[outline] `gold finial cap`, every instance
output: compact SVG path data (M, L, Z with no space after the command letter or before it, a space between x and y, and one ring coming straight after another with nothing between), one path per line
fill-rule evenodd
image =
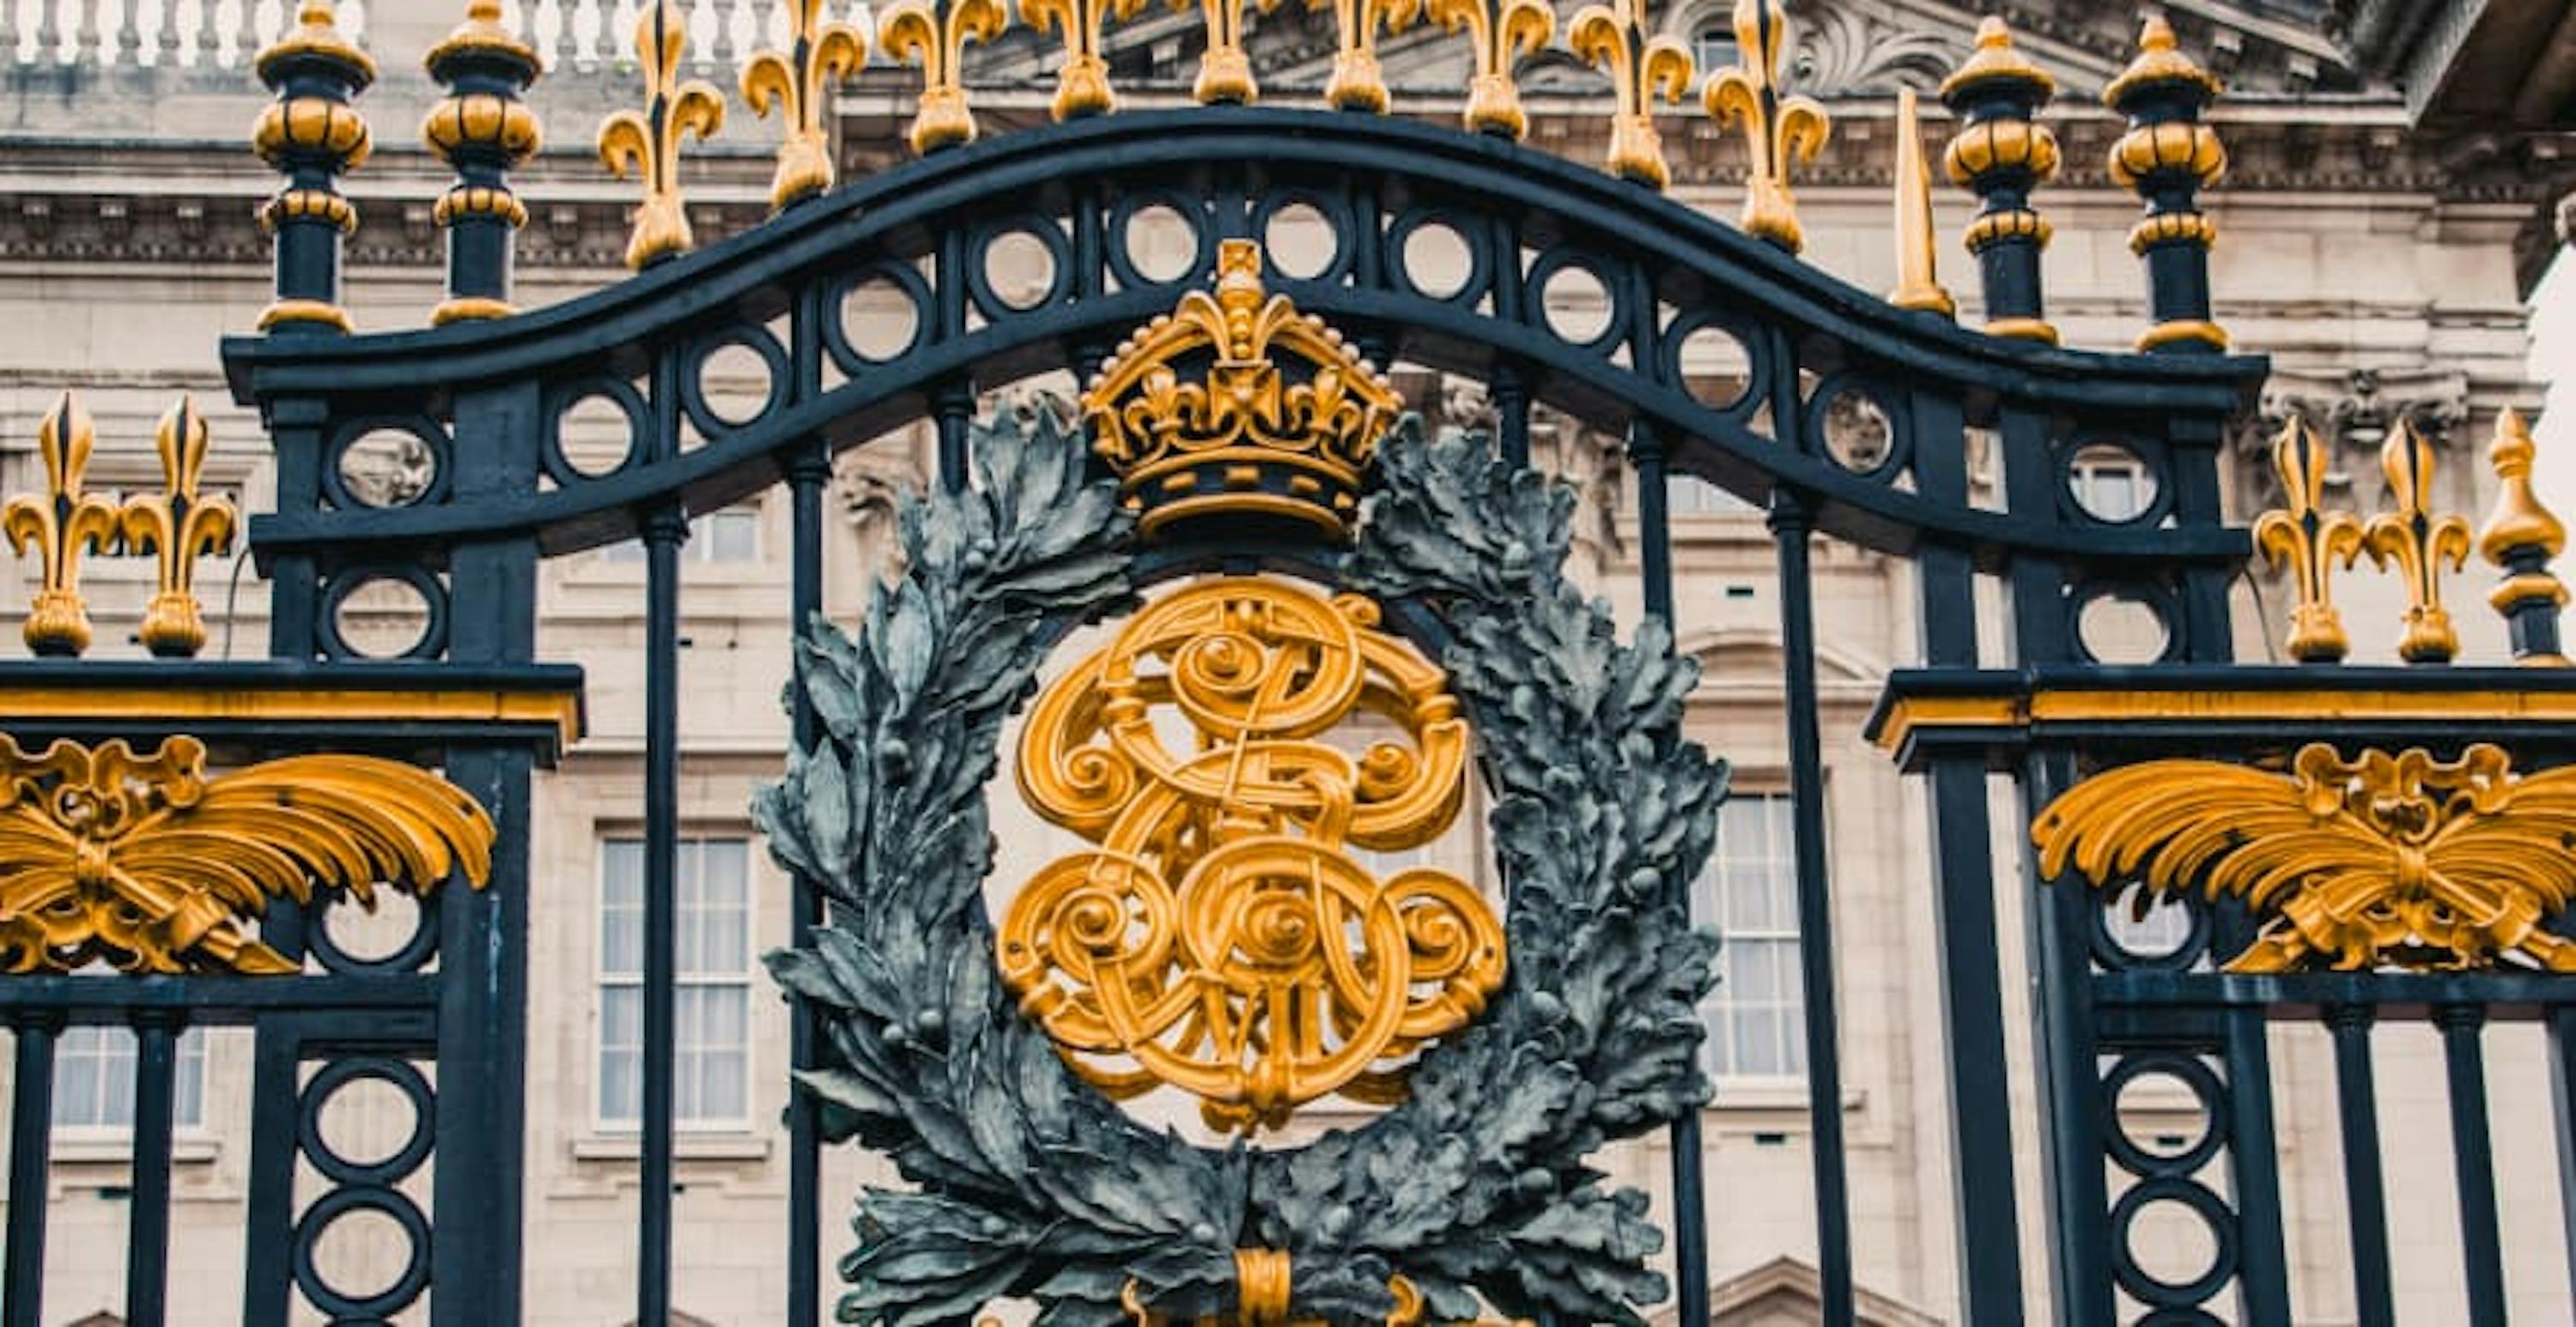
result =
M435 77L446 78L445 67L458 58L486 58L522 65L531 79L542 67L542 59L533 45L510 33L503 23L503 11L499 0L469 0L466 20L427 53L423 64Z
M2218 79L2180 51L2176 35L2169 22L2161 16L2151 16L2145 21L2139 41L2139 55L2102 92L2105 105L2125 110L2129 101L2141 94L2168 88L2186 89L2202 102L2213 100L2224 90Z
M2501 483L2495 507L2480 534L2479 549L2487 561L2501 567L2515 551L2537 547L2553 558L2564 550L2567 531L2562 521L2540 504L2532 479L2537 447L2527 423L2518 411L2508 407L2498 417L2488 458Z
M2055 94L2055 79L2016 46L2009 27L2000 17L1988 16L1981 21L1975 36L1975 50L1965 62L1941 83L1938 94L1946 101L1954 101L1967 94L2001 83L2021 83L2037 90L2042 101Z
M356 91L372 84L378 73L374 59L347 39L337 28L335 8L331 0L303 0L297 12L297 26L258 54L253 67L261 81L273 87L286 75L288 66L302 59L337 65Z

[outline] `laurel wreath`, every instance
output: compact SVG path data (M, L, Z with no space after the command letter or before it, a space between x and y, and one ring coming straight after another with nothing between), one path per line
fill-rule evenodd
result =
M840 1319L888 1327L956 1323L997 1298L1035 1300L1040 1325L1124 1323L1123 1292L1183 1320L1232 1310L1239 1247L1289 1251L1296 1313L1337 1323L1385 1321L1399 1274L1419 1290L1433 1319L1472 1319L1484 1304L1511 1315L1630 1325L1667 1287L1645 1263L1662 1245L1642 1191L1610 1188L1587 1160L1607 1142L1665 1124L1706 1101L1696 1008L1711 988L1714 939L1689 927L1679 899L1708 853L1726 769L1678 733L1696 669L1651 619L1623 646L1605 605L1587 602L1564 577L1572 496L1561 485L1495 460L1481 438L1422 440L1410 419L1390 434L1343 579L1354 588L1428 611L1452 636L1445 663L1477 735L1504 879L1512 978L1479 1022L1422 1054L1403 1102L1370 1122L1294 1150L1208 1149L1141 1124L1080 1080L999 985L981 886L994 856L985 797L1005 719L1035 692L1037 673L1062 630L1133 606L1134 525L1111 484L1090 477L1080 441L1044 412L977 426L975 487L906 503L899 522L908 571L876 594L856 638L819 619L800 641L798 679L824 730L753 808L779 862L823 890L831 914L811 946L768 955L774 977L818 1016L825 1065L796 1075L819 1104L826 1134L888 1153L911 1189L870 1188L858 1201Z

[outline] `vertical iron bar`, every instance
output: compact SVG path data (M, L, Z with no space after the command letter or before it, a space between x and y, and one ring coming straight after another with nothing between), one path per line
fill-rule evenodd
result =
M2486 1011L2479 1005L2447 1005L2434 1010L2434 1020L2442 1035L2447 1075L2462 1249L2465 1265L2469 1318L2472 1327L2502 1327L2507 1322L2505 1288L2500 1247L2500 1229L2481 1040Z
M9 1179L9 1216L5 1241L5 1284L0 1284L0 1323L8 1327L41 1327L46 1235L50 1206L48 1191L56 1043L64 1023L59 1013L19 1012L9 1020L15 1039Z
M1496 437L1499 455L1513 466L1526 468L1530 462L1530 396L1524 373L1517 363L1507 360L1496 363L1492 371L1490 389L1497 422Z
M2562 1005L2549 1008L2547 1017L2550 1076L2556 1129L2562 1215L2572 1292L2576 1292L2576 1042L2576 1007Z
M1829 1325L1854 1322L1844 1127L1833 963L1832 916L1824 814L1824 792L1810 556L1811 514L1800 495L1782 487L1773 491L1769 521L1778 555L1795 862L1813 1166L1817 1219L1820 1319Z
M295 1219L293 1186L298 1154L299 1070L302 1031L293 1015L263 1017L255 1032L251 1101L252 1114L247 1206L243 1320L245 1327L284 1327L288 1319ZM270 941L272 927L264 922L260 938ZM296 958L300 951L280 950Z
M2004 1032L1991 811L1985 761L1974 754L1932 757L1926 773L1944 1028L1962 1320L1984 1327L2019 1327L2024 1319L2012 1128L2013 1114ZM1978 654L1974 568L1965 550L1928 544L1915 554L1923 663L1934 668L1974 669ZM1966 507L1968 485L1963 414L1956 400L1918 392L1913 401L1916 482L1928 501Z
M139 1011L131 1018L138 1043L132 1141L126 1321L127 1327L163 1327L167 1315L172 1153L177 1065L176 1044L183 1019L172 1011Z
M2231 1166L2238 1251L2238 1281L2243 1322L2265 1324L2292 1322L2277 1154L2277 1135L2268 1052L2268 1024L2262 1007L2238 1007L2226 1013L2225 1058L2228 1088L2227 1150Z
M643 534L647 552L644 929L642 1037L642 1151L639 1238L638 1322L657 1325L670 1321L673 1208L676 987L676 860L679 844L678 771L679 551L689 532L684 512L674 506L663 506L645 518Z
M971 471L970 435L976 394L971 381L955 379L939 385L932 393L937 435L938 480L945 492L963 492L969 487Z
M1683 1323L1703 1323L1709 1320L1709 1272L1702 1120L1696 1109L1683 1112L1670 1126L1679 1315ZM1635 478L1641 549L1641 588L1645 612L1671 628L1674 602L1666 480L1662 440L1647 422L1631 421L1629 452ZM1688 881L1677 882L1686 917L1693 903Z
M2330 1007L2325 1016L2334 1042L2341 1142L2355 1288L2356 1317L2359 1327L2393 1327L2394 1320L2383 1162L2380 1146L2371 1033L2374 1016L2371 1006L2355 1004Z
M819 1145L817 1102L801 1089L792 1089L789 1101L790 1173L789 1319L799 1327L812 1327L820 1315L820 1241ZM822 612L823 490L831 469L827 450L818 442L798 452L788 465L792 505L791 617L798 640ZM813 882L801 878L793 882L791 944L801 950L810 947L814 930L823 921L821 895ZM791 1002L791 1063L800 1071L818 1066L819 1029L812 1010L803 1001ZM794 738L800 749L809 748L821 738L821 723L806 691L792 686Z

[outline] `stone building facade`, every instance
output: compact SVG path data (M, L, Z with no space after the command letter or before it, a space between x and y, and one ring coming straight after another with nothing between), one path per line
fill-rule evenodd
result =
M2096 96L2129 57L2139 9L2161 10L2231 87L2215 115L2235 168L2207 204L2222 236L2212 262L2220 319L2276 372L2245 418L2234 510L2248 516L2271 499L2262 443L2294 413L2334 441L2338 483L2366 510L2380 500L2376 446L2404 418L2441 447L2440 503L2476 515L2493 493L2481 450L2501 408L2536 409L2545 385L2527 356L2525 296L2554 248L2549 207L2569 179L2566 72L2513 55L2576 48L2568 6L2413 5L2321 0L2094 1L1806 0L1793 78L1832 109L1835 142L1798 187L1810 261L1871 290L1895 281L1890 205L1896 89L1932 87L1967 55L1979 11L2002 13L2062 87L2051 113L2068 169L2039 199L2057 228L2046 262L2050 313L2072 346L2124 347L2146 323L2142 278L2124 240L2137 206L2100 164L2119 123ZM276 0L90 5L41 0L0 9L0 487L39 486L34 423L62 388L79 389L100 425L94 487L153 483L152 421L179 393L193 393L215 425L209 481L258 511L268 476L259 422L232 408L217 371L216 339L248 331L267 298L268 252L250 217L273 180L241 143L258 103L243 58L281 19ZM702 516L685 554L683 968L678 1302L700 1323L773 1323L783 1317L785 1013L755 960L788 937L788 884L758 848L745 805L785 760L789 623L784 492ZM584 1327L632 1320L634 849L641 816L642 564L614 546L548 564L540 652L588 670L587 735L540 785L534 886L526 1271L530 1321ZM2021 1233L1954 1229L1924 801L1860 735L1882 677L1917 649L1907 568L1831 543L1817 558L1847 1114L1864 1321L1905 1325L1955 1320L1958 1241L2018 1238L2035 1296L2047 1293L2035 1125L2025 1131ZM1774 799L1785 767L1773 546L1758 511L1691 480L1675 494L1679 642L1707 667L1692 723L1739 771L1705 911L1728 933L1727 984L1710 1012L1718 1095L1706 1118L1720 1322L1813 1321L1813 1238L1786 848ZM550 0L506 6L555 63L534 97L551 142L525 177L520 302L541 307L619 279L629 200L587 150L598 117L635 95L621 34L635 4ZM349 186L362 211L347 300L365 331L422 327L441 292L431 205L446 176L410 132L433 95L415 60L457 17L444 0L374 0L362 26L387 75L365 101L381 150ZM116 1322L123 1245L122 1034L64 1052L48 1320ZM248 1044L221 1030L203 1034L185 1091L174 1265L184 1323L228 1322L239 1281ZM2444 1104L2428 1037L2391 1048L2382 1076L2403 1321L2456 1319L2459 1275L2439 1128ZM2322 1029L2284 1026L2276 1037L2282 1156L2301 1321L2350 1322L2331 1113ZM2553 1165L2541 1046L2502 1028L2492 1060L2512 1297L2529 1322L2571 1317ZM928 438L902 434L839 457L826 603L846 623L885 567L894 502L926 473ZM1615 442L1572 418L1541 416L1536 456L1580 489L1585 570L1635 619L1634 505ZM689 160L690 211L710 238L764 216L772 131L737 108L725 134ZM1531 63L1532 143L1589 160L1607 135L1600 80L1560 48ZM834 143L848 172L899 162L916 74L877 64L842 93ZM1112 31L1112 71L1137 103L1183 101L1198 20L1160 10ZM1724 216L1739 206L1743 144L1695 109L1665 122L1679 198ZM1255 62L1273 98L1311 99L1332 54L1329 11L1255 18ZM988 132L1044 116L1041 39L1017 29L972 63ZM1416 32L1386 48L1400 114L1447 118L1464 78L1455 43ZM204 568L217 654L259 655L267 633L257 574L233 559ZM697 50L722 81L777 15L770 0L701 0ZM103 655L122 654L151 582L144 563L109 559L88 573ZM2360 577L2346 596L2362 658L2393 658L2395 591ZM1692 0L1663 19L1709 65L1736 60L1721 0ZM343 476L368 501L400 503L415 466L391 435ZM1478 396L1399 363L1395 376L1425 414L1473 427ZM2273 651L2284 588L2249 574L2244 657ZM419 616L397 597L350 605L352 631L399 646ZM1030 820L1004 832L1003 883L1057 851ZM360 1228L327 1255L354 1281L392 1272ZM2085 477L2088 502L2138 501L2116 455ZM833 1154L826 1177L835 1207L876 1170L861 1156ZM2478 609L2462 612L2471 656L2502 657L2501 627ZM1492 884L1471 832L1433 849L1446 865ZM2192 1127L2183 1103L2151 1096L2123 1105L2180 1133ZM1612 1163L1651 1187L1667 1173L1659 1142ZM334 1122L356 1148L396 1143L361 1110ZM1944 241L1948 279L1978 321L1966 259ZM2184 1273L2203 1252L2180 1231L2152 1246ZM2013 1009L2018 1088L2030 1081L2026 1010ZM1937 222L1955 236L1971 205L1944 189ZM862 303L853 334L904 340ZM2003 889L2006 935L2018 934L2024 885ZM1025 384L989 404L1006 409L1063 380ZM2466 603L2484 592L2475 569L2452 583ZM996 270L997 288L1044 275Z

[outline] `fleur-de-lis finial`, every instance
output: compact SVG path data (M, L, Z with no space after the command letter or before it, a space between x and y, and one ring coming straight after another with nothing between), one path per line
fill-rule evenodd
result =
M1694 72L1691 53L1672 37L1652 35L1643 0L1613 0L1608 4L1591 4L1576 13L1568 30L1569 47L1589 65L1605 68L1613 85L1615 105L1608 168L1614 174L1661 190L1669 184L1670 173L1652 117L1656 99L1675 103L1688 92Z
M15 551L23 556L33 545L41 560L41 583L22 631L28 647L39 656L76 656L87 648L93 635L79 587L81 552L108 553L119 535L118 510L111 500L85 491L86 472L94 444L93 420L71 392L65 392L38 425L38 450L47 472L47 493L14 495L0 510L0 524Z
M792 30L787 51L760 50L744 67L740 82L744 100L764 120L775 110L783 119L785 135L777 154L778 164L772 191L773 208L783 210L797 201L828 191L838 178L825 126L833 90L865 66L868 39L848 23L827 20L822 13L824 0L791 0L786 6Z
M160 419L155 438L164 476L164 492L128 497L121 511L122 532L128 551L155 553L158 561L158 585L140 626L139 639L156 657L191 658L203 647L207 636L193 582L197 558L229 552L238 520L234 506L223 497L205 497L199 492L210 439L207 421L185 395Z
M1463 122L1470 131L1499 134L1516 140L1526 135L1527 122L1513 70L1518 61L1542 51L1555 33L1554 9L1540 0L1426 0L1426 14L1449 32L1465 31L1471 44L1472 74Z
M1899 308L1954 316L1956 303L1937 278L1936 239L1929 166L1920 131L1916 93L1911 87L1899 90L1895 179L1895 241L1899 280L1888 300Z
M1338 109L1384 114L1390 107L1390 96L1376 52L1376 41L1381 28L1390 34L1402 32L1421 12L1422 0L1310 0L1310 7L1318 10L1329 7L1334 11L1340 44L1325 95L1328 104Z
M1779 89L1780 66L1788 48L1788 19L1779 0L1737 0L1732 19L1743 63L1713 72L1704 90L1705 107L1723 124L1744 121L1749 151L1748 191L1742 229L1796 253L1804 244L1788 173L1794 165L1813 162L1827 144L1831 120L1821 104L1803 95L1782 96Z
M2264 512L2253 527L2254 541L2270 565L2291 573L2296 598L2286 648L2291 657L2305 663L2333 663L2348 653L2350 642L2332 598L2330 580L2336 566L2351 567L2362 552L2363 526L2351 512L2323 509L2328 460L2327 448L2302 419L2292 416L2273 443L2270 460L2284 490L2284 506Z
M644 108L616 111L603 123L597 141L602 159L615 176L640 179L644 195L636 211L626 261L635 270L695 247L677 174L683 134L694 133L702 142L720 130L724 109L722 94L704 80L681 79L687 37L685 21L669 0L655 0L638 21L635 44L647 85Z
M969 39L989 43L998 38L1009 22L1007 11L995 0L896 0L885 12L877 30L882 51L900 63L918 63L923 67L925 84L909 138L915 153L924 154L973 141L978 131L962 81L963 48Z
M2399 418L2381 449L2381 464L2395 508L2372 517L2365 530L2365 548L2380 569L2394 565L2405 580L2409 599L2398 654L2409 663L2446 663L2458 650L2458 637L2449 614L2441 601L2440 576L2445 561L2455 570L2464 567L2473 543L2469 523L2459 514L2434 515L2430 507L2437 463L2435 448L2407 420Z
M1144 0L1021 0L1019 8L1023 22L1040 32L1054 31L1060 33L1066 54L1051 107L1051 115L1058 122L1091 115L1111 113L1115 108L1116 97L1108 81L1108 68L1103 51L1103 26L1109 19L1128 20L1141 10Z
M1192 94L1201 104L1252 104L1258 100L1258 89L1244 42L1243 13L1246 0L1195 0L1205 22L1206 40ZM1275 9L1279 0L1250 0L1265 15ZM1174 11L1187 11L1194 0L1171 0Z
M2538 448L2522 414L2508 406L2498 415L2488 456L2499 481L2496 503L2479 536L2480 552L2506 576L2490 595L2490 603L2506 618L2516 659L2527 664L2564 667L2568 664L2560 643L2559 616L2569 592L2549 565L2567 543L2566 525L2541 503L2531 479Z

